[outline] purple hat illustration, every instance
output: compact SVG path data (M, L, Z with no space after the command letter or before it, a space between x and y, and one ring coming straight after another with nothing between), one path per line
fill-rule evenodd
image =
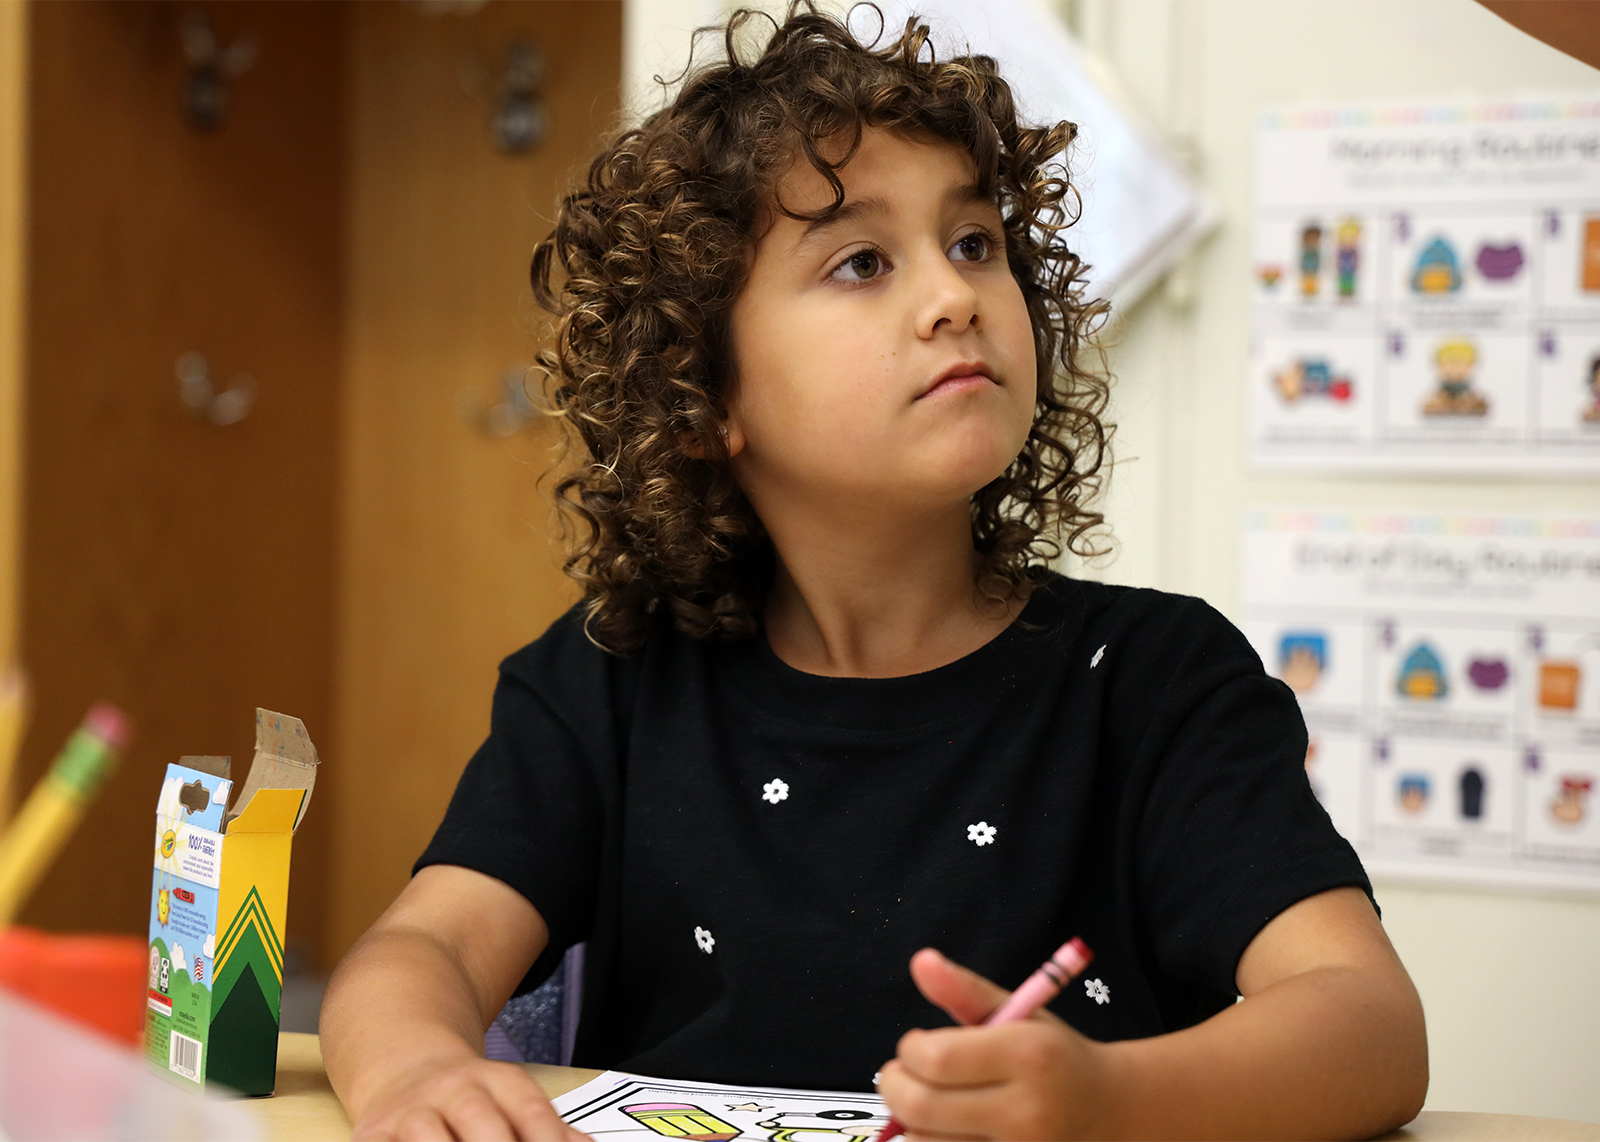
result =
M1497 246L1486 243L1479 247L1475 261L1476 268L1484 278L1496 281L1510 280L1522 269L1525 259L1520 245L1513 241L1503 246Z

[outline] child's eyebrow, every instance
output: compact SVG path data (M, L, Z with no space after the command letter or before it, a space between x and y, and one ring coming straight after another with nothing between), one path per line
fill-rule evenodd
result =
M824 236L832 229L864 218L890 212L890 202L882 196L867 196L846 203L827 216L811 221L793 248L798 251ZM951 185L943 194L943 204L946 208L974 203L994 204L991 196L985 194L977 181Z
M797 250L809 245L824 236L830 230L860 219L889 212L890 206L887 200L880 196L868 196L846 203L828 215L810 222L795 245Z

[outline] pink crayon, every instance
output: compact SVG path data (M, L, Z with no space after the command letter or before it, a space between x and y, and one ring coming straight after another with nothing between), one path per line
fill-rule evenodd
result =
M983 1022L983 1026L995 1026L1024 1019L1055 997L1074 978L1084 970L1093 958L1093 953L1080 938L1074 937L1062 946L1015 990L1006 1001ZM884 1142L903 1133L903 1128L892 1116L873 1141Z

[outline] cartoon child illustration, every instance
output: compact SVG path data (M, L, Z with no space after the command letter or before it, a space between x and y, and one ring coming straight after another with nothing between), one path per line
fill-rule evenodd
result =
M1600 353L1590 361L1586 386L1589 401L1582 411L1582 420L1586 423L1600 423Z
M1595 782L1591 776L1579 774L1568 774L1562 776L1560 789L1550 805L1551 816L1560 824L1573 825L1580 823L1585 816L1587 800Z
M1336 266L1338 278L1338 295L1342 301L1355 298L1357 275L1359 265L1361 226L1358 219L1346 218L1340 222L1336 231Z
M846 1142L850 1140L870 1141L888 1122L887 1117L862 1109L827 1109L815 1113L797 1112L780 1112L756 1124L759 1128L771 1130L770 1142Z
M1437 653L1426 642L1417 644L1404 659L1397 679L1396 690L1401 697L1414 700L1429 701L1443 700L1447 695L1449 688L1443 662Z
M1435 236L1419 253L1411 280L1411 288L1417 293L1425 295L1438 295L1454 293L1460 289L1462 282L1458 256L1452 244L1442 236Z
M1424 774L1407 774L1400 777L1398 790L1400 807L1408 813L1415 814L1421 812L1425 807L1429 798L1430 784L1428 776Z
M1300 269L1301 277L1301 295L1307 300L1314 299L1318 292L1322 257L1321 252L1322 229L1319 224L1313 222L1305 225L1301 233Z
M1429 417L1450 416L1485 416L1489 409L1489 401L1472 388L1473 376L1478 357L1476 346L1464 337L1443 341L1435 351L1434 357L1437 369L1439 386L1423 405L1422 414Z
M1326 397L1338 403L1349 401L1353 392L1353 384L1348 376L1336 375L1325 358L1297 358L1273 377L1273 382L1285 403L1293 404L1303 397Z
M1323 632L1286 632L1281 636L1279 646L1279 677L1298 694L1309 692L1318 682L1326 666L1327 640Z

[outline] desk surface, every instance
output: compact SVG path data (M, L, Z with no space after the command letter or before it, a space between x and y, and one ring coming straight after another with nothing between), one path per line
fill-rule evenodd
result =
M242 1105L257 1118L266 1142L348 1142L351 1126L326 1077L316 1035L287 1033L280 1036L276 1096L249 1100ZM1600 1142L1600 1124L1524 1116L1455 1112L1423 1112L1414 1122L1384 1138L1425 1142L1470 1142L1493 1139L1505 1142ZM550 1097L571 1090L603 1072L586 1069L531 1065L527 1067Z

